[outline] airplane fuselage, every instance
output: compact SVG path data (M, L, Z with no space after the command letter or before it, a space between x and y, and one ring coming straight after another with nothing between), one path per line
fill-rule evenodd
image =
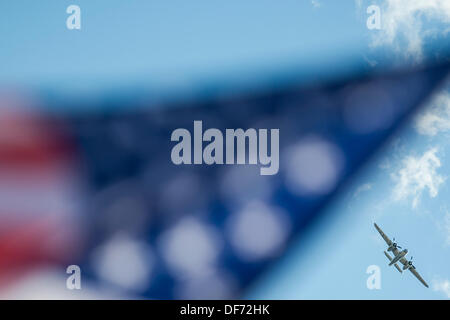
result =
M400 260L402 258L409 252L407 251L409 250L405 249L400 252L399 253L399 254L395 256L389 264L389 266L390 266L394 264Z
M388 248L387 251L389 251L387 252L392 251L396 248L397 248L397 244L396 243L392 243Z

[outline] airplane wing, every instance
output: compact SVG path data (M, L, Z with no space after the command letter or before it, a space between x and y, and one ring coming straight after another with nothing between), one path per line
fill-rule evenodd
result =
M409 269L414 276L426 287L428 288L429 287L428 285L420 275L415 268L416 267L413 267Z
M392 245L392 241L389 238L379 227L375 222L374 225L377 230L386 242L388 246L390 246ZM398 255L398 250L396 249L393 250L397 250L393 252L395 253L393 254Z

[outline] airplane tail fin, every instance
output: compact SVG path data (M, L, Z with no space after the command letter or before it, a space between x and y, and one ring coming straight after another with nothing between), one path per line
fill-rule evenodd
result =
M394 265L399 272L402 273L402 271L400 267L399 267L397 263L395 264Z
M392 259L390 255L385 251L384 252L385 256L390 260L388 261L392 261ZM402 272L401 268L397 265L397 263L394 264L394 265L399 272L402 273Z

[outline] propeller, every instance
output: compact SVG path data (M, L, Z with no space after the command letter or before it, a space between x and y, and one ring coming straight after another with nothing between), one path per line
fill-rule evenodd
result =
M395 236L393 239L393 243L394 247L402 249L402 247L398 245L395 241Z

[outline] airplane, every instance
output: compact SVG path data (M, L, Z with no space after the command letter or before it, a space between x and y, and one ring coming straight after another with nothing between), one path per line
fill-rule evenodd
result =
M417 271L415 266L412 263L412 258L408 261L405 256L408 252L407 248L401 251L398 249L402 249L395 241L395 237L392 242L375 222L374 224L375 227L380 234L388 245L387 253L385 250L384 253L389 260L390 260L389 265L390 266L394 265L401 274L404 271L409 270L424 286L428 288L429 286ZM396 262L399 262L404 265L401 269ZM394 257L391 257L388 252L392 251Z

